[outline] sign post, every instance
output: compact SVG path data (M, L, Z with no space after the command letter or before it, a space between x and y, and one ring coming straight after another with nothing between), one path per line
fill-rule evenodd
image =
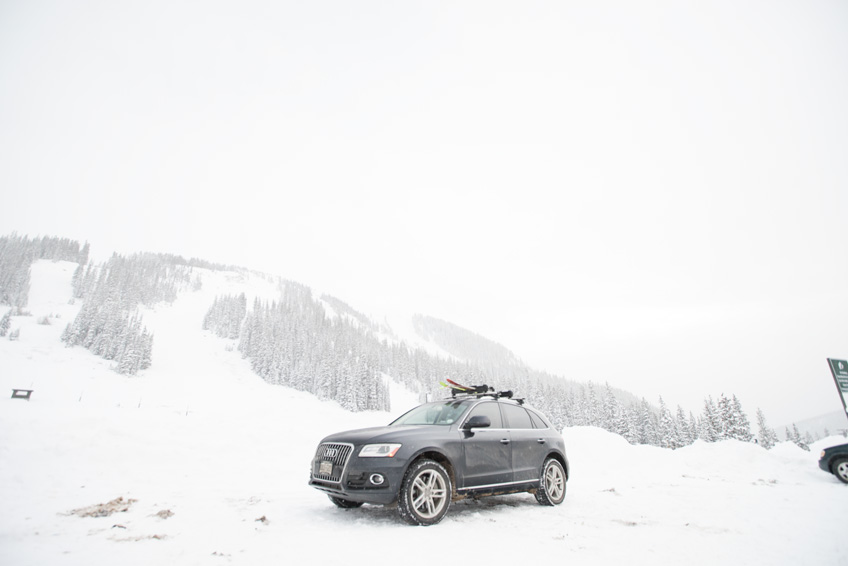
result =
M848 407L845 400L844 393L848 393L848 361L828 358L828 363L840 396L846 415L848 415Z

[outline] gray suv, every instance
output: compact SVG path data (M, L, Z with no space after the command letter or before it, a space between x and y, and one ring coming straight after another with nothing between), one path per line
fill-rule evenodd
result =
M354 508L366 503L390 505L396 503L400 515L406 522L416 525L431 525L439 522L446 514L451 502L468 497L524 492L533 493L541 505L558 505L564 500L569 470L563 438L543 415L505 392L459 396L418 406L386 426L348 431L330 435L321 441L313 459L309 484L326 493L334 504L342 508Z

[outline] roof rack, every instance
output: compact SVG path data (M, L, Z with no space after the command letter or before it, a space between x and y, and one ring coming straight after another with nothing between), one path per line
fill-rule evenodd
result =
M477 386L470 390L466 390L455 388L451 388L451 398L457 399L458 398L474 398L491 397L495 399L500 399L502 398L515 400L519 405L523 405L525 399L521 398L514 398L512 390L500 391L496 391L488 386L484 385L482 386Z

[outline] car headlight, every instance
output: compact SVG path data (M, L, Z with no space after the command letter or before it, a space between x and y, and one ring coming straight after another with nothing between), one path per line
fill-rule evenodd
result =
M395 455L402 445L397 443L386 443L384 444L371 444L363 446L359 454L359 457L393 457Z

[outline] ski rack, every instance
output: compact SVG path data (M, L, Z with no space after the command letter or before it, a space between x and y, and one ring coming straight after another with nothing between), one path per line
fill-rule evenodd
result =
M478 386L469 391L455 388L451 388L451 398L456 399L492 397L492 398L497 399L505 398L514 400L520 405L524 404L524 398L514 398L512 390L502 391L496 391L492 388L487 386Z

